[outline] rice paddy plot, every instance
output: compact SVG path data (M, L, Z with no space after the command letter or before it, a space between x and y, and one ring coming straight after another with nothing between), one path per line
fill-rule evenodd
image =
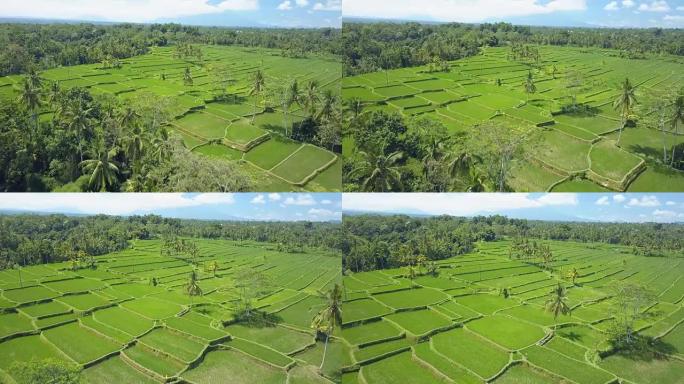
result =
M426 274L415 277L408 285L404 284L406 268L360 272L344 276L343 326L341 336L350 346L353 360L348 363L342 382L371 384L410 380L417 382L508 383L604 383L616 381L644 384L652 382L680 384L684 369L681 359L684 349L684 329L680 323L684 317L681 300L684 295L684 265L676 258L657 258L628 255L626 247L564 241L537 240L549 245L558 259L553 265L552 273L538 265L511 260L508 256L509 240L478 243L476 252L438 261L440 267L436 276ZM611 353L607 330L620 307L612 297L612 289L618 282L647 284L653 295L646 314L636 324L640 334L659 338L660 353L658 358L645 358ZM558 282L566 287L567 303L573 308L570 314L555 316L547 307ZM581 274L574 284L557 272L576 268ZM477 279L480 269L483 273L495 273L496 279Z
M684 78L671 73L682 73L684 63L672 57L652 56L638 60L621 57L619 52L607 49L548 46L537 46L544 64L534 64L512 61L509 47L491 47L474 56L449 62L449 72L425 73L426 66L395 69L345 77L342 81L342 97L347 100L355 98L363 103L363 115L379 110L409 117L416 114L441 122L450 134L469 137L478 141L478 125L497 122L523 134L529 134L533 139L508 177L507 184L513 190L519 192L564 191L641 191L656 192L681 191L684 183L684 173L660 166L654 160L639 166L643 158L655 160L662 158L663 138L658 128L640 120L624 129L619 145L617 139L622 120L612 104L619 94L621 83L628 77L635 84L637 100L646 99L645 92L665 82L671 82L673 87L682 87ZM355 158L355 139L352 134L343 137L345 158ZM667 133L665 139L667 150L682 141L681 137ZM538 90L531 94L525 92L525 81L529 72ZM552 77L546 67L550 62L557 67ZM579 77L580 85L567 81L570 76Z
M284 383L288 376L293 383L328 383L339 378L341 363L332 353L344 356L340 342L335 341L330 344L323 373L318 370L324 347L316 338L310 323L326 302L318 296L318 290L326 291L339 281L339 257L314 253L291 253L275 251L275 244L241 243L219 240L196 240L199 248L198 265L194 268L189 261L160 255L161 241L144 239L125 251L96 257L96 268L72 269L66 263L22 267L23 278L35 277L30 287L14 287L17 281L13 273L1 271L0 286L13 288L0 290L8 308L0 316L0 374L14 377L17 373L11 369L13 363L50 358L62 360L80 365L84 382L103 382L104 378L125 382L146 383L187 380L196 383L221 382L224 374L235 374L233 382L265 382ZM254 315L262 321L255 323L234 322L241 296L236 275L237 270L261 271L269 284L265 292L254 298ZM204 293L200 296L189 297L185 288L193 267L197 275L197 283ZM219 266L215 274L207 268L214 260Z

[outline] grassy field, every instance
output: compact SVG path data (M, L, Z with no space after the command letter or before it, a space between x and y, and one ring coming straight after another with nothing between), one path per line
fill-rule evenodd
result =
M290 58L281 56L279 51L257 48L202 46L203 57L202 61L173 57L173 48L155 48L148 54L123 60L121 68L101 69L99 64L64 67L40 72L44 79L59 82L61 88L86 87L94 94L110 94L125 100L151 94L169 97L174 118L170 125L182 138L187 148L207 156L240 161L251 173L255 164L263 177L256 177L258 191L266 190L270 184L268 178L276 178L283 182L276 188L282 190L341 191L341 173L337 173L336 183L318 179L314 170L327 166L336 170L342 167L333 167L330 158L338 158L335 154L324 149L319 149L325 156L317 155L292 159L292 166L271 173L273 166L287 159L298 147L283 138L284 133L292 131L292 125L304 120L306 114L295 104L287 115L272 98L249 96L255 71L260 70L264 73L266 89L274 89L296 79L302 89L308 81L317 81L322 90L330 89L339 94L341 75L341 63L329 58ZM21 76L0 77L0 98L17 98ZM226 100L217 99L217 84L223 83L222 76L227 74L230 78ZM192 85L183 84L184 69L189 68L194 81ZM308 185L296 184L311 174ZM51 111L46 111L40 117L49 120ZM305 176L301 175L300 166L310 171ZM216 68L223 68L222 75L217 75Z
M684 261L679 258L655 258L635 256L626 247L601 244L585 244L569 242L548 242L556 257L550 266L559 274L552 274L535 264L508 258L508 241L479 243L477 252L438 262L438 276L422 275L410 282L407 267L354 273L344 277L344 323L340 336L352 351L342 382L349 384L363 383L367 384L405 382L428 383L590 383L603 384L612 382L681 384L684 376L684 278ZM612 289L617 281L643 284L654 295L636 324L638 332L657 338L662 342L664 354L660 356L629 356L608 353L607 330L616 312ZM545 310L545 303L558 282L566 287L571 314L555 317ZM574 285L569 279L557 279L575 268L579 272ZM509 292L508 298L502 294L503 288Z
M328 383L339 380L341 365L348 362L338 357L349 353L346 344L336 343L330 345L324 370L318 371L324 345L316 340L310 325L313 316L323 307L324 299L319 295L340 280L339 259L328 255L279 252L269 244L199 240L198 276L203 295L191 298L184 291L192 265L188 260L161 256L159 240L137 241L129 250L97 257L97 269L71 269L67 262L22 268L20 277L18 270L0 270L0 288L3 311L0 315L0 375L12 376L11 363L36 359L53 358L77 364L83 368L82 377L84 383L122 382L137 383L173 382L216 383L229 376L234 383ZM261 313L268 315L269 321L256 324L235 321L240 295L238 274L245 270L261 271L269 279L265 292L254 299L253 306ZM216 273L202 267L215 261L219 264ZM157 282L156 286L150 283L153 277Z
M344 99L358 98L364 103L366 112L377 110L400 113L405 116L429 116L442 122L450 133L468 135L477 131L476 126L492 119L503 121L516 131L532 133L535 137L509 177L508 183L515 191L568 191L589 192L605 189L621 191L671 191L684 184L684 172L659 170L657 163L662 158L662 136L657 128L638 121L636 127L625 128L618 148L616 131L620 126L620 118L611 106L626 76L636 86L637 100L644 100L645 92L663 85L684 86L684 62L681 58L659 57L637 60L622 58L615 51L600 49L538 46L542 61L532 64L509 60L509 48L486 48L477 56L449 62L449 72L429 72L426 66L377 72L343 78L342 95ZM588 113L565 113L562 107L571 105L573 97L577 104L589 107ZM667 133L665 139L669 150L684 140L683 135ZM354 156L355 149L352 137L345 137L343 154L346 158ZM536 93L525 94L524 83L528 72L532 73L536 87ZM548 70L555 67L555 73Z

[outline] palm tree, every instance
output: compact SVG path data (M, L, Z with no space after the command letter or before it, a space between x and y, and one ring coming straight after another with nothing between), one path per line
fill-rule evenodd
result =
M362 112L364 107L363 102L360 98L354 96L353 98L345 100L344 104L347 111L351 113L352 117L352 121L356 121L359 116Z
M146 133L138 123L129 129L125 138L124 139L124 150L127 156L135 165L136 171L139 171L139 161L142 157L144 152L145 144L148 140Z
M331 116L335 113L335 105L337 100L337 96L329 89L324 91L320 110L318 113L317 118L320 119L330 120Z
M313 118L316 114L316 105L319 101L318 83L316 80L308 81L305 91L304 96L304 104L308 111L309 115Z
M100 150L96 158L82 161L80 165L83 169L83 171L91 174L89 181L89 187L94 191L105 191L115 184L119 171L119 169L115 162L110 157L111 155L109 151L104 150Z
M168 159L172 150L172 146L167 129L164 127L160 127L152 138L151 141L151 145L153 149L151 153L152 157L157 161L161 163Z
M17 263L15 263L13 267L15 269L18 271L19 282L20 284L20 288L23 288L23 284L22 273L21 275L22 270L21 266Z
M47 99L48 103L54 107L57 103L59 100L61 93L60 84L59 86L59 81L55 81L50 83L50 87L48 91L48 95Z
M559 283L558 283L551 296L546 302L545 308L549 312L553 313L554 317L554 332L557 326L555 323L559 315L571 315L571 309L567 303L567 296L566 289Z
M573 285L576 285L576 280L580 275L576 268L573 268L573 269L568 275L569 278L571 278Z
M533 77L531 71L528 71L528 74L525 83L525 91L527 94L527 98L529 102L529 95L535 93L536 91L536 86L534 83Z
M396 164L404 155L400 152L394 152L388 155L380 153L360 151L359 154L363 159L358 166L350 172L351 177L359 176L363 178L362 189L366 191L385 192L395 190L401 190L401 175L399 168Z
M19 102L21 103L31 112L34 123L34 131L37 135L38 127L38 110L41 104L40 95L40 88L33 87L31 78L27 77L23 79L21 91L20 89ZM31 134L30 137L34 137Z
M183 77L183 81L184 85L189 86L191 86L193 83L193 79L189 67L186 67L184 73Z
M315 329L317 333L324 334L325 336L325 343L323 355L319 370L322 370L324 365L330 333L331 335L337 327L339 327L342 323L342 311L341 307L342 297L342 290L339 284L336 283L328 292L326 296L327 301L326 305L314 318L312 322L311 327Z
M297 104L301 106L302 98L301 93L299 89L298 83L296 79L294 79L287 88L286 93L285 104L284 102L285 115L289 118L289 111L293 104ZM290 124L288 119L286 123L285 130L285 136L288 136L288 128Z
M680 94L676 98L672 108L672 114L671 118L672 130L675 134L678 134L678 124L680 123L684 124L684 95ZM672 155L670 160L672 166L674 163L676 145L673 145L672 151Z
M256 99L254 103L254 113L251 120L253 125L256 114L257 114L258 102L259 97L263 91L265 86L265 79L263 74L261 70L257 70L254 76L253 82L249 94L251 96L256 94Z
M622 133L632 109L637 102L635 94L635 87L630 82L627 77L622 85L620 93L614 102L613 105L614 110L619 111L621 118L621 123L618 138L616 145L619 146Z
M83 161L82 134L88 131L90 124L90 120L89 116L92 108L84 108L81 98L77 104L72 104L67 112L68 124L69 128L77 134L80 159L81 163Z
M193 303L193 296L201 296L203 292L202 291L198 284L198 279L196 271L192 270L190 274L188 282L185 287L185 290L191 300L191 306Z

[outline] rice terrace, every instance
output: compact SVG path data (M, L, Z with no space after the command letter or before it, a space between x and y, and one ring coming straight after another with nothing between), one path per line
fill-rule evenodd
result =
M512 238L505 240L478 243L474 251L442 260L428 260L423 256L401 256L403 267L354 272L347 270L344 280L343 325L341 336L352 350L350 360L344 369L343 383L544 383L682 383L684 376L684 296L683 263L681 257L648 257L635 255L628 246ZM647 338L654 338L641 352L622 350L610 336L627 324L632 338L645 347ZM347 259L347 268L353 267L356 257L351 252ZM638 286L648 287L648 295L638 290Z
M524 153L514 159L511 169L505 176L506 190L517 191L589 192L614 191L681 191L684 187L684 173L669 165L679 161L684 136L680 121L669 122L670 111L664 117L650 99L667 99L665 90L684 88L684 60L679 56L649 55L636 59L625 57L622 51L608 49L516 44L505 47L481 47L478 54L458 60L444 61L438 59L426 65L371 72L344 78L342 94L347 102L358 106L356 113L367 115L374 111L398 113L407 119L429 117L441 122L453 138L465 138L465 155L476 155L478 137L485 133L483 126L497 124L519 136L529 138L523 149ZM358 156L354 135L346 133L344 150L346 161L354 164ZM626 85L641 107L632 100L629 111L615 104ZM428 147L424 156L434 156ZM404 160L407 168L413 167L408 160ZM420 136L431 132L415 132Z
M149 92L161 97L170 97L172 114L175 118L170 123L171 129L182 136L185 146L195 152L211 157L240 161L249 173L258 175L264 190L286 191L296 189L339 190L338 182L341 166L335 154L323 148L289 139L286 135L292 132L292 126L302 122L306 116L302 106L293 106L292 110L282 110L284 101L275 98L275 84L288 84L296 79L303 87L310 82L320 87L317 92L328 90L338 92L341 75L338 63L331 59L302 59L281 57L276 49L197 46L193 58L177 56L176 48L157 48L149 54L119 61L116 67L102 64L83 65L53 69L40 73L41 78L67 89L74 87L85 87L95 94L110 94L124 100ZM0 93L3 98L17 98L22 76L8 76L0 79ZM263 71L263 89L260 94L249 94L256 71ZM41 120L51 120L54 111L46 110L39 115ZM222 89L225 94L218 95L217 88ZM222 101L215 101L217 96L224 96Z
M176 239L138 240L125 250L100 256L0 271L1 298L0 331L0 366L4 382L12 382L12 364L48 359L63 361L81 368L81 382L153 383L158 382L209 383L229 382L252 383L328 383L338 374L334 355L338 348L335 341L328 346L327 359L322 366L324 344L316 341L312 320L326 303L320 292L326 292L340 279L339 257L322 254L279 251L277 245L245 241ZM254 321L237 321L251 310Z

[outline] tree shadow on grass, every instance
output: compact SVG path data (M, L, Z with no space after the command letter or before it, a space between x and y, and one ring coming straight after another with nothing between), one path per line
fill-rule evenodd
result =
M644 146L639 144L634 144L636 145L631 145L626 149L632 152L640 153L648 157L658 159L662 159L663 154L662 153L662 148L658 149L651 147ZM668 159L670 155L671 147L667 148L668 154Z
M237 320L237 324L252 328L261 328L274 327L283 321L282 317L273 313L269 313L259 310L253 309L249 311L243 309L235 314L235 319Z
M599 114L601 109L584 104L567 104L560 107L563 114L575 117L593 117Z
M642 335L633 335L631 341L627 342L624 340L611 340L610 342L613 347L613 352L610 354L617 355L635 361L650 362L656 360L669 360L671 355L678 352L677 348L671 344L665 342L660 339L654 339L650 337Z

